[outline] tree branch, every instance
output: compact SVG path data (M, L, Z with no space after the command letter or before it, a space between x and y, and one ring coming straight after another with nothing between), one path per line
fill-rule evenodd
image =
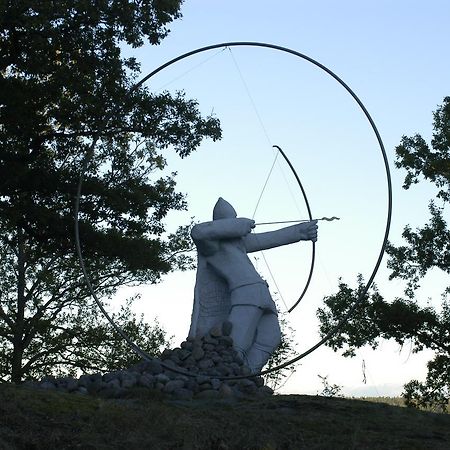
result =
M0 306L0 318L4 320L8 325L12 330L14 324L13 322L6 313L1 305Z

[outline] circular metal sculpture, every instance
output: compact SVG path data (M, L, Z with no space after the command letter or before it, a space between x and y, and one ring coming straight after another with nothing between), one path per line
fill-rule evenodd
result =
M232 47L260 47L291 54L316 66L336 80L354 99L366 117L376 137L383 160L385 169L387 186L387 215L384 236L377 260L368 281L358 298L346 314L319 342L295 357L273 368L246 376L220 377L215 377L223 380L245 378L259 376L278 371L298 361L311 353L325 343L341 329L364 300L380 266L387 245L392 213L392 187L390 171L386 152L381 137L373 120L362 102L346 83L327 67L306 55L284 47L272 44L256 42L228 42L215 44L193 50L177 57L160 66L147 75L132 87L130 92L138 88L155 75L175 63L194 55L214 49ZM80 176L75 205L75 236L77 252L85 280L93 298L107 319L113 327L126 341L137 354L145 359L150 360L155 359L139 348L111 318L97 297L92 287L84 262L81 250L78 219L81 193L83 180L86 169L99 136L99 132L94 138L89 151L85 158ZM274 146L281 153L294 175L303 195L304 200L307 206L309 219L313 220L307 196L293 165L280 147ZM292 312L302 299L308 288L313 274L315 257L315 246L313 242L311 266L307 281L298 299L288 311ZM198 375L162 363L163 367L169 370L189 376L194 376Z

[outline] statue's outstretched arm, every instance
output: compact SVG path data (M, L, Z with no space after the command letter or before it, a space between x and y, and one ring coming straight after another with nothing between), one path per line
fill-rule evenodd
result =
M244 242L248 253L277 247L297 242L303 240L311 240L315 242L317 239L317 229L318 231L317 221L310 221L283 228L278 230L261 233L252 233L244 237Z

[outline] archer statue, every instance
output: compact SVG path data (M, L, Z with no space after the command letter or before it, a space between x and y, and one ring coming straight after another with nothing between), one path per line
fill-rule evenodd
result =
M266 281L259 275L246 254L306 240L316 241L318 228L316 220L301 223L273 231L258 233L251 232L255 225L255 221L247 218L238 218L233 206L222 198L219 198L213 210L213 220L195 225L190 234L196 246L198 259L193 311L189 337L204 336L210 329L228 320L232 325L231 335L234 347L253 373L259 372L280 343L281 335L276 306L272 298Z

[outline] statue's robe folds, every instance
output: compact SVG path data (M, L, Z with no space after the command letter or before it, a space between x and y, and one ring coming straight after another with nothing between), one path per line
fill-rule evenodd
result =
M230 293L227 282L221 277L217 273L208 262L208 256L203 256L200 250L198 252L196 281L194 293L194 300L189 337L203 336L212 328L221 324L227 320L231 308L230 297ZM297 225L295 225L278 230L262 233L250 233L242 238L247 253L255 252L293 243L300 241L300 233ZM194 227L200 227L204 225L212 224L212 222L207 222Z
M209 266L205 258L198 258L196 282L194 292L194 300L191 324L189 334L190 337L203 336L212 328L217 325L220 325L227 320L231 306L230 301L230 293L226 282L213 271Z

